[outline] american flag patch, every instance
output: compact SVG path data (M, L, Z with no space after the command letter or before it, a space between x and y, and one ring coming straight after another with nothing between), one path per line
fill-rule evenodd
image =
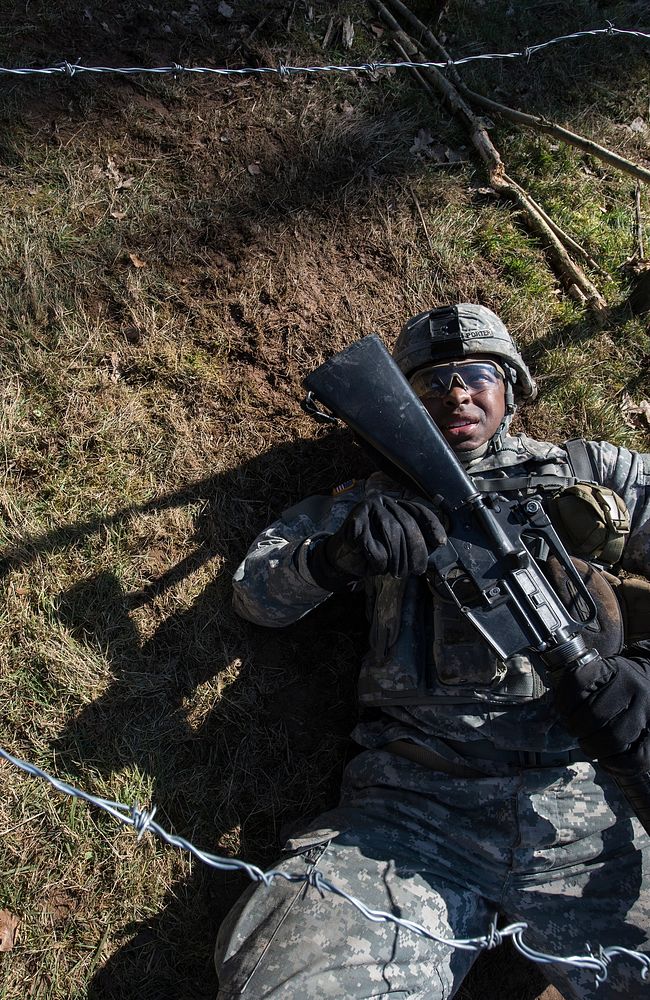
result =
M337 496L351 489L356 485L357 481L356 479L350 479L340 484L333 488L331 492L333 496Z

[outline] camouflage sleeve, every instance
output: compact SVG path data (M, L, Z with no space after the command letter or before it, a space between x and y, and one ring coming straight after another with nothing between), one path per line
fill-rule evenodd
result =
M282 516L258 536L233 576L233 608L239 615L257 624L277 628L292 624L329 597L331 593L316 585L307 566L306 553L308 542L317 537L333 533L342 524L350 510L363 496L363 487L360 483L337 497L313 496L284 512Z
M650 454L634 452L622 447L617 447L607 442L592 442L586 442L593 464L600 474L601 482L619 494L628 506L631 519L631 530L622 561L623 569L650 576Z

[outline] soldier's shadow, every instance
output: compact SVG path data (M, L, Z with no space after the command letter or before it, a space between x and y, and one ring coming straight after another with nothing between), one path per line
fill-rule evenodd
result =
M292 629L272 631L243 623L230 609L232 572L252 539L251 528L260 529L290 501L338 482L360 458L346 434L335 432L320 439L283 445L235 470L197 485L194 495L212 497L197 524L196 552L136 594L125 593L116 574L104 571L80 582L60 595L57 613L79 643L109 659L112 681L98 698L82 709L59 736L55 747L60 767L82 781L89 768L108 777L133 768L150 781L159 823L214 854L237 855L262 866L270 864L279 849L281 828L334 804L355 716L355 672L362 646L362 607L350 610L334 598ZM196 864L192 876L175 881L154 917L138 919L120 931L123 942L95 974L86 994L90 999L181 1000L215 996L217 985L211 959L218 924L247 882L243 875L226 875ZM219 571L191 605L166 617L144 642L135 623L135 610L217 555L223 558ZM40 540L43 548L63 545L63 537ZM251 518L237 515L249 504L258 512ZM179 503L192 499L192 490L179 494ZM287 460L293 461L294 477L286 477Z
M107 771L133 765L152 778L158 822L212 853L232 855L231 839L237 835L236 855L264 867L271 863L279 848L282 828L307 815L315 815L335 802L354 713L355 667L359 652L341 631L343 608L335 602L314 613L311 622L295 625L285 639L241 622L238 635L220 636L228 649L239 652L240 670L196 728L187 720L183 704L194 688L214 676L190 638L182 650L183 636L192 634L213 613L215 596L222 598L218 581L206 588L190 610L163 624L153 638L139 647L122 645L113 663L117 678L109 692L82 712L57 743L60 757L66 745L78 760ZM89 998L152 998L174 1000L215 996L216 986L211 953L219 924L247 882L245 875L227 875L196 865L192 876L173 884L155 917L136 922L124 931L129 939L96 974L87 994ZM102 593L112 592L114 605L124 610L124 595L105 576L95 581Z

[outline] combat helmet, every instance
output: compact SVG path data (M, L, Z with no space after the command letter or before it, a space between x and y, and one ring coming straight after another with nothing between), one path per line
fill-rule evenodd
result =
M440 307L423 312L408 321L399 335L393 353L394 359L404 375L409 379L419 369L440 361L481 356L497 359L505 373L505 414L498 428L489 441L475 450L464 452L459 457L463 464L470 464L474 459L496 456L504 446L518 402L532 400L537 396L537 386L506 327L498 316L486 307L476 304L462 303L457 305Z
M409 378L421 367L430 365L432 361L484 355L501 360L507 375L509 411L514 411L514 401L531 401L537 396L537 386L505 325L497 315L486 307L476 304L462 303L457 305L440 307L425 311L408 320L398 337L393 353L394 359L405 376Z

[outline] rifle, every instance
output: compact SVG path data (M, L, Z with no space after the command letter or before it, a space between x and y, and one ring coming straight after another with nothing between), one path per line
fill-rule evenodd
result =
M448 541L430 553L429 566L439 592L451 599L502 661L520 652L537 652L548 669L550 681L568 664L588 665L601 655L586 645L582 631L596 620L597 607L537 497L511 499L479 492L378 336L368 335L320 366L303 381L308 393L302 407L318 420L330 422L341 418L366 445L378 452L412 483L418 492L441 512L447 524ZM542 571L531 551L535 538L543 540L573 584L587 613L580 619L573 618ZM625 777L611 772L646 831L650 834L650 772ZM332 414L318 410L315 399L325 405Z

